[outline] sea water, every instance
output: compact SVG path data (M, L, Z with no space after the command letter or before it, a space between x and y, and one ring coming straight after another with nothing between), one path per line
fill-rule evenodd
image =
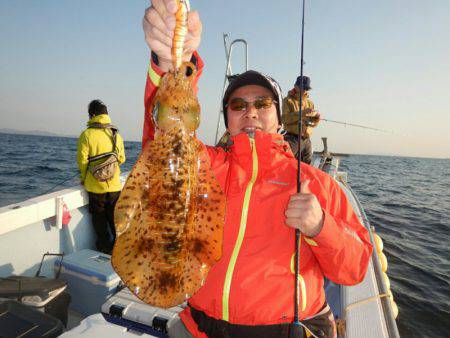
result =
M450 337L450 160L376 156L353 155L341 159L341 170L348 171L350 184L358 196L371 222L384 241L384 251L388 260L388 272L394 297L399 307L399 315L397 321L401 337ZM76 156L77 139L71 138L0 134L0 207L40 195L52 188L58 190L79 184L77 173ZM130 170L140 152L141 146L139 142L125 142L126 162L122 167L123 172Z

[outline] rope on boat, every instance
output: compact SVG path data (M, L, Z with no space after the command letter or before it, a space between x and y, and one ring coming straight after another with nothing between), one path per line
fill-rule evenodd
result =
M350 310L356 307L367 303L372 301L386 297L390 297L391 296L387 293L382 293L384 294L380 294L366 298L356 302L352 303L348 305L344 308L344 316L345 318L345 314Z
M345 336L346 330L346 316L348 311L354 308L368 303L372 301L374 301L378 299L387 298L391 297L391 295L387 293L382 293L384 294L380 294L366 298L350 304L345 307L343 311L343 315L342 318L337 318L336 321L336 325L338 333L338 336Z

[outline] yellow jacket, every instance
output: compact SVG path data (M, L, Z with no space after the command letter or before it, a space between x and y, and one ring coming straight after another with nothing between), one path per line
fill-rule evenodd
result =
M88 128L80 136L78 140L77 161L80 172L80 179L83 183L87 191L90 192L99 194L119 191L122 189L122 185L120 181L120 167L118 166L114 176L111 180L104 182L97 181L88 170L88 158L112 151L113 143L112 133L110 129ZM125 163L125 154L123 140L121 136L117 133L116 149L118 156L119 164ZM93 123L110 124L111 120L109 116L105 114L102 114L89 119L88 126Z
M294 134L298 134L298 121L299 103L299 99L300 93L294 89L289 92L288 96L283 99L283 105L282 120L283 128L288 132ZM320 115L314 108L314 104L309 98L306 92L306 99L302 100L303 107L302 108L303 113L302 130L302 137L310 137L312 132L312 128L316 127L319 123L320 119ZM310 123L308 126L306 122Z

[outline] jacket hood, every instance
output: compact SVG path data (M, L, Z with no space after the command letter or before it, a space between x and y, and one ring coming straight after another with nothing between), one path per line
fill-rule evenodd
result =
M111 119L109 115L105 114L103 114L95 116L89 120L87 124L89 125L93 123L109 124L111 123Z

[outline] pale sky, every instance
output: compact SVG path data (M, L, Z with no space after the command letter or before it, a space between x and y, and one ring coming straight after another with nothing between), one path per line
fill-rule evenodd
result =
M359 124L392 131L383 133L341 126L324 122L312 133L313 146L321 150L321 137L328 136L331 150L338 152L413 156L450 157L450 10L450 2L446 0L421 1L417 0L374 0L350 1L309 0L307 4L305 38L305 75L311 76L313 89L310 95L323 118ZM0 127L27 130L41 130L71 135L80 134L87 120L87 105L91 99L100 98L107 104L113 121L127 140L140 140L143 120L143 96L149 52L143 38L141 19L149 1L135 0L39 0L0 0ZM244 38L248 41L250 68L266 72L279 81L286 95L300 72L300 37L301 1L230 0L226 1L191 0L192 7L200 12L204 28L203 39L199 51L206 65L200 83L199 97L202 108L202 122L198 135L206 143L213 143L226 65L222 33L229 33L231 39ZM243 53L236 48L233 71L243 70Z

